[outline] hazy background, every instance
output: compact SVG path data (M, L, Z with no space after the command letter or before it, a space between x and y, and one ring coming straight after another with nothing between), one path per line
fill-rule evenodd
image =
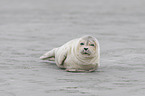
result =
M0 69L0 96L68 96L144 96L145 92L145 0L0 0ZM39 60L39 57L44 53L53 48L60 46L66 42L72 39L89 34L95 37L99 40L101 48L101 65L99 69L95 72L91 73L70 73L60 69L54 64L51 64L46 61Z

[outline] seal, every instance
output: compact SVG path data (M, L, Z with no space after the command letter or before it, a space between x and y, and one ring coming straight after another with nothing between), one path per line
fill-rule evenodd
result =
M100 64L100 48L98 40L92 36L88 36L88 35L80 38L74 39L66 43L60 47L56 48L53 49L49 51L40 57L40 59L45 60L50 60L48 61L54 60L56 64L59 68L63 68L67 71L71 72L75 72L80 71L78 72L87 71L91 72L96 70Z

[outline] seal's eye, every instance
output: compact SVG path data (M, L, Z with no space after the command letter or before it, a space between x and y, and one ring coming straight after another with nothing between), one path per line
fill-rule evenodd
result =
M84 43L80 43L80 45L84 45Z
M90 46L94 46L94 44L90 44Z

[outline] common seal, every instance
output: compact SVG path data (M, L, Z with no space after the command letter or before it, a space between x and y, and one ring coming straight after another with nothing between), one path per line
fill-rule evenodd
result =
M61 68L65 68L66 71L95 71L98 67L100 64L100 48L99 43L97 39L91 36L83 36L83 37L75 39L72 40L68 42L61 46L62 47L55 48L49 51L40 57L40 59L45 60L54 60L57 66Z

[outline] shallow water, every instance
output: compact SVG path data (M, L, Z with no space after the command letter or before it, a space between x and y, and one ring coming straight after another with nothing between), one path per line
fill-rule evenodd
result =
M65 0L14 0L0 0L0 53L1 57L0 62L0 96L61 96L122 96L144 96L145 92L145 31L145 0L73 0L71 1ZM95 72L91 73L74 73L66 72L60 69L54 64L49 63L46 61L39 60L39 58L42 54L51 49L59 46L72 39L82 36L87 34L90 34L97 38L100 42L101 48L101 65L99 69Z

